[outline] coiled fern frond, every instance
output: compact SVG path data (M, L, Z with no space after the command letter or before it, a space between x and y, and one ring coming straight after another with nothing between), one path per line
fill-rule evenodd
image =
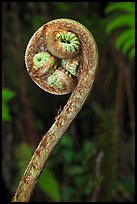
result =
M117 38L116 37L115 45L117 49L121 50L122 54L127 55L129 59L133 59L135 56L135 3L133 2L116 2L108 4L105 11L107 15L108 13L110 21L107 23L106 30L107 33L111 33L114 31L119 29L119 34Z

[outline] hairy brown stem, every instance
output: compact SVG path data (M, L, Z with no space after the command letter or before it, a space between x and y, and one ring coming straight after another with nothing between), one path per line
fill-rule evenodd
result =
M82 63L80 70L79 75L78 83L74 89L67 103L64 107L60 114L56 117L54 123L49 130L43 137L33 155L29 163L21 180L14 196L11 202L21 202L25 201L25 202L29 201L36 183L41 172L51 152L59 141L62 136L72 121L76 116L82 107L91 89L94 80L95 72L98 62L98 53L96 44L93 37L90 33L85 27L78 23L74 21L66 19L61 19L53 21L53 23L63 25L67 27L76 33L77 33L81 43ZM32 50L29 52L28 57Z

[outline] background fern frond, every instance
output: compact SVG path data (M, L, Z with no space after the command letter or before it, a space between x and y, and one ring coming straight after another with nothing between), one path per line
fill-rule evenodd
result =
M129 58L129 59L133 59L135 55L135 45L129 52L129 56L128 54Z
M135 18L133 14L123 14L121 15L120 15L114 18L113 19L108 25L106 29L107 33L109 33L113 31L115 29L116 29L127 26L129 27L133 27L135 24Z
M129 50L130 49L134 46L135 39L133 38L131 38L123 45L122 50L122 51L125 55Z
M107 7L105 11L106 13L110 13L111 12L121 10L119 11L124 11L129 13L132 12L130 13L135 13L135 7L133 3L134 2L118 2L116 3L110 3Z
M131 28L129 29L128 29L125 31L120 33L118 37L117 38L116 43L116 47L119 48L123 45L122 44L126 43L126 40L127 42L129 38L131 38L135 39L135 33L133 29Z
M113 34L111 33L116 30L120 33L119 34L116 39L115 43L115 47L120 50L122 54L127 55L129 59L133 59L135 56L135 3L133 2L121 2L117 3L109 3L105 10L106 13L110 15L108 17L109 21L106 27L106 33L111 34Z

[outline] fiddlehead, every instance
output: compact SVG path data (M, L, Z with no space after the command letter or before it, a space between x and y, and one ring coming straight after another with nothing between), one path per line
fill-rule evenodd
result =
M33 65L32 69L33 75L35 75L37 77L47 76L51 74L51 73L55 67L56 63L55 58L52 56L47 52L40 52L36 54L35 54L33 58Z
M51 93L60 95L65 94L72 92L71 96L61 112L56 118L54 123L47 133L43 137L34 153L30 162L27 167L25 172L20 182L12 201L27 201L29 200L40 173L41 172L50 153L58 142L61 137L67 129L70 124L80 110L88 95L93 83L96 69L98 62L98 53L96 44L94 39L90 32L82 25L75 21L68 19L57 19L49 22L36 31L30 40L27 47L25 55L25 60L27 69L30 76L34 82L44 90Z

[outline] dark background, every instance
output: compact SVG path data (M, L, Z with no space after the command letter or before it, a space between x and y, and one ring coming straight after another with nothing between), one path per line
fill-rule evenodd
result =
M135 166L134 151L135 147L134 143L135 139L134 93L135 72L134 61L134 3L124 2L120 4L114 3L112 12L108 11L109 3L91 2L7 2L3 2L2 5L2 110L2 186L3 192L1 196L4 201L10 201L14 193L27 164L31 157L41 138L51 126L60 108L63 107L70 95L56 96L43 91L32 81L27 72L24 62L24 55L27 44L29 40L35 31L44 24L51 20L58 18L69 18L77 21L86 26L93 35L96 41L99 52L99 64L92 90L82 109L50 156L38 182L35 188L34 193L31 199L32 202L53 202L62 201L75 202L79 201L86 202L134 202L134 189L135 183L134 178ZM126 31L124 40L119 40L121 46L116 46L119 36ZM125 21L120 18L125 14Z

